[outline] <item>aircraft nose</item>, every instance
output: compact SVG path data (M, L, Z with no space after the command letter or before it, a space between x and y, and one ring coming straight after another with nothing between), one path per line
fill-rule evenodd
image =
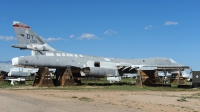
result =
M20 58L16 57L12 59L12 65L15 66L19 65L19 59Z

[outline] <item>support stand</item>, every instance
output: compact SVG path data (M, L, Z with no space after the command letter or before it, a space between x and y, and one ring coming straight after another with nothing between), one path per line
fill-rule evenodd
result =
M158 74L158 71L156 69L154 73L155 83L158 84L162 84L162 82Z
M183 76L182 75L181 71L179 70L178 74L172 74L170 79L170 83L184 84L185 84L185 80Z
M74 85L74 80L73 75L71 71L71 68L67 68L65 69L56 69L55 75L56 75L57 86L69 86Z
M137 70L136 82L136 86L141 87L142 87L142 76L140 74L140 70Z
M139 70L138 69L137 74L136 86L156 86L156 84L161 84L161 81L158 75L158 74L157 70Z
M38 72L36 74L35 79L33 85L34 86L47 87L54 86L54 84L49 71L48 67L44 67L46 68L39 68Z

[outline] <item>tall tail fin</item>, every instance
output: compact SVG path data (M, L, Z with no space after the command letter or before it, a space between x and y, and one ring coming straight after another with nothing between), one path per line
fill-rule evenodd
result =
M17 37L17 39L20 45L21 44L37 44L41 45L45 44L43 40L41 40L37 34L33 32L34 31L30 29L30 27L23 23L16 21L14 21L13 24L14 29Z
M19 44L15 45L12 45L12 47L17 48L24 49L28 49L38 51L55 51L55 49L54 49L47 44L32 30L31 30L29 26L23 23L16 21L14 21L13 24L14 30L16 34L17 39Z

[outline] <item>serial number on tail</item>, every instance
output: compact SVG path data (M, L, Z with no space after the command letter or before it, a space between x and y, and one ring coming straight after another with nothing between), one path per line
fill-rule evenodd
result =
M30 40L30 43L37 43L37 40Z

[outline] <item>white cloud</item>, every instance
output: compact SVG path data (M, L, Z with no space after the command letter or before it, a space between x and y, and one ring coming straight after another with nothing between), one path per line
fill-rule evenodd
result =
M47 42L60 41L60 40L63 41L61 40L67 41L67 39L59 38L52 38L54 37L46 38L42 38L41 36L42 40L45 40L43 41Z
M153 27L151 26L153 25L150 25L146 27L143 29L147 30Z
M1 36L0 34L0 40L11 41L16 41L16 38L12 36Z
M108 30L104 32L104 34L113 35L113 34L117 34L117 31L112 30Z
M166 21L164 25L178 25L178 22L167 21L167 23Z
M70 35L70 38L74 38L76 36L74 35Z
M85 39L89 39L87 40L94 39L100 39L98 37L93 34L85 33L83 33L80 37L76 38L80 40Z

